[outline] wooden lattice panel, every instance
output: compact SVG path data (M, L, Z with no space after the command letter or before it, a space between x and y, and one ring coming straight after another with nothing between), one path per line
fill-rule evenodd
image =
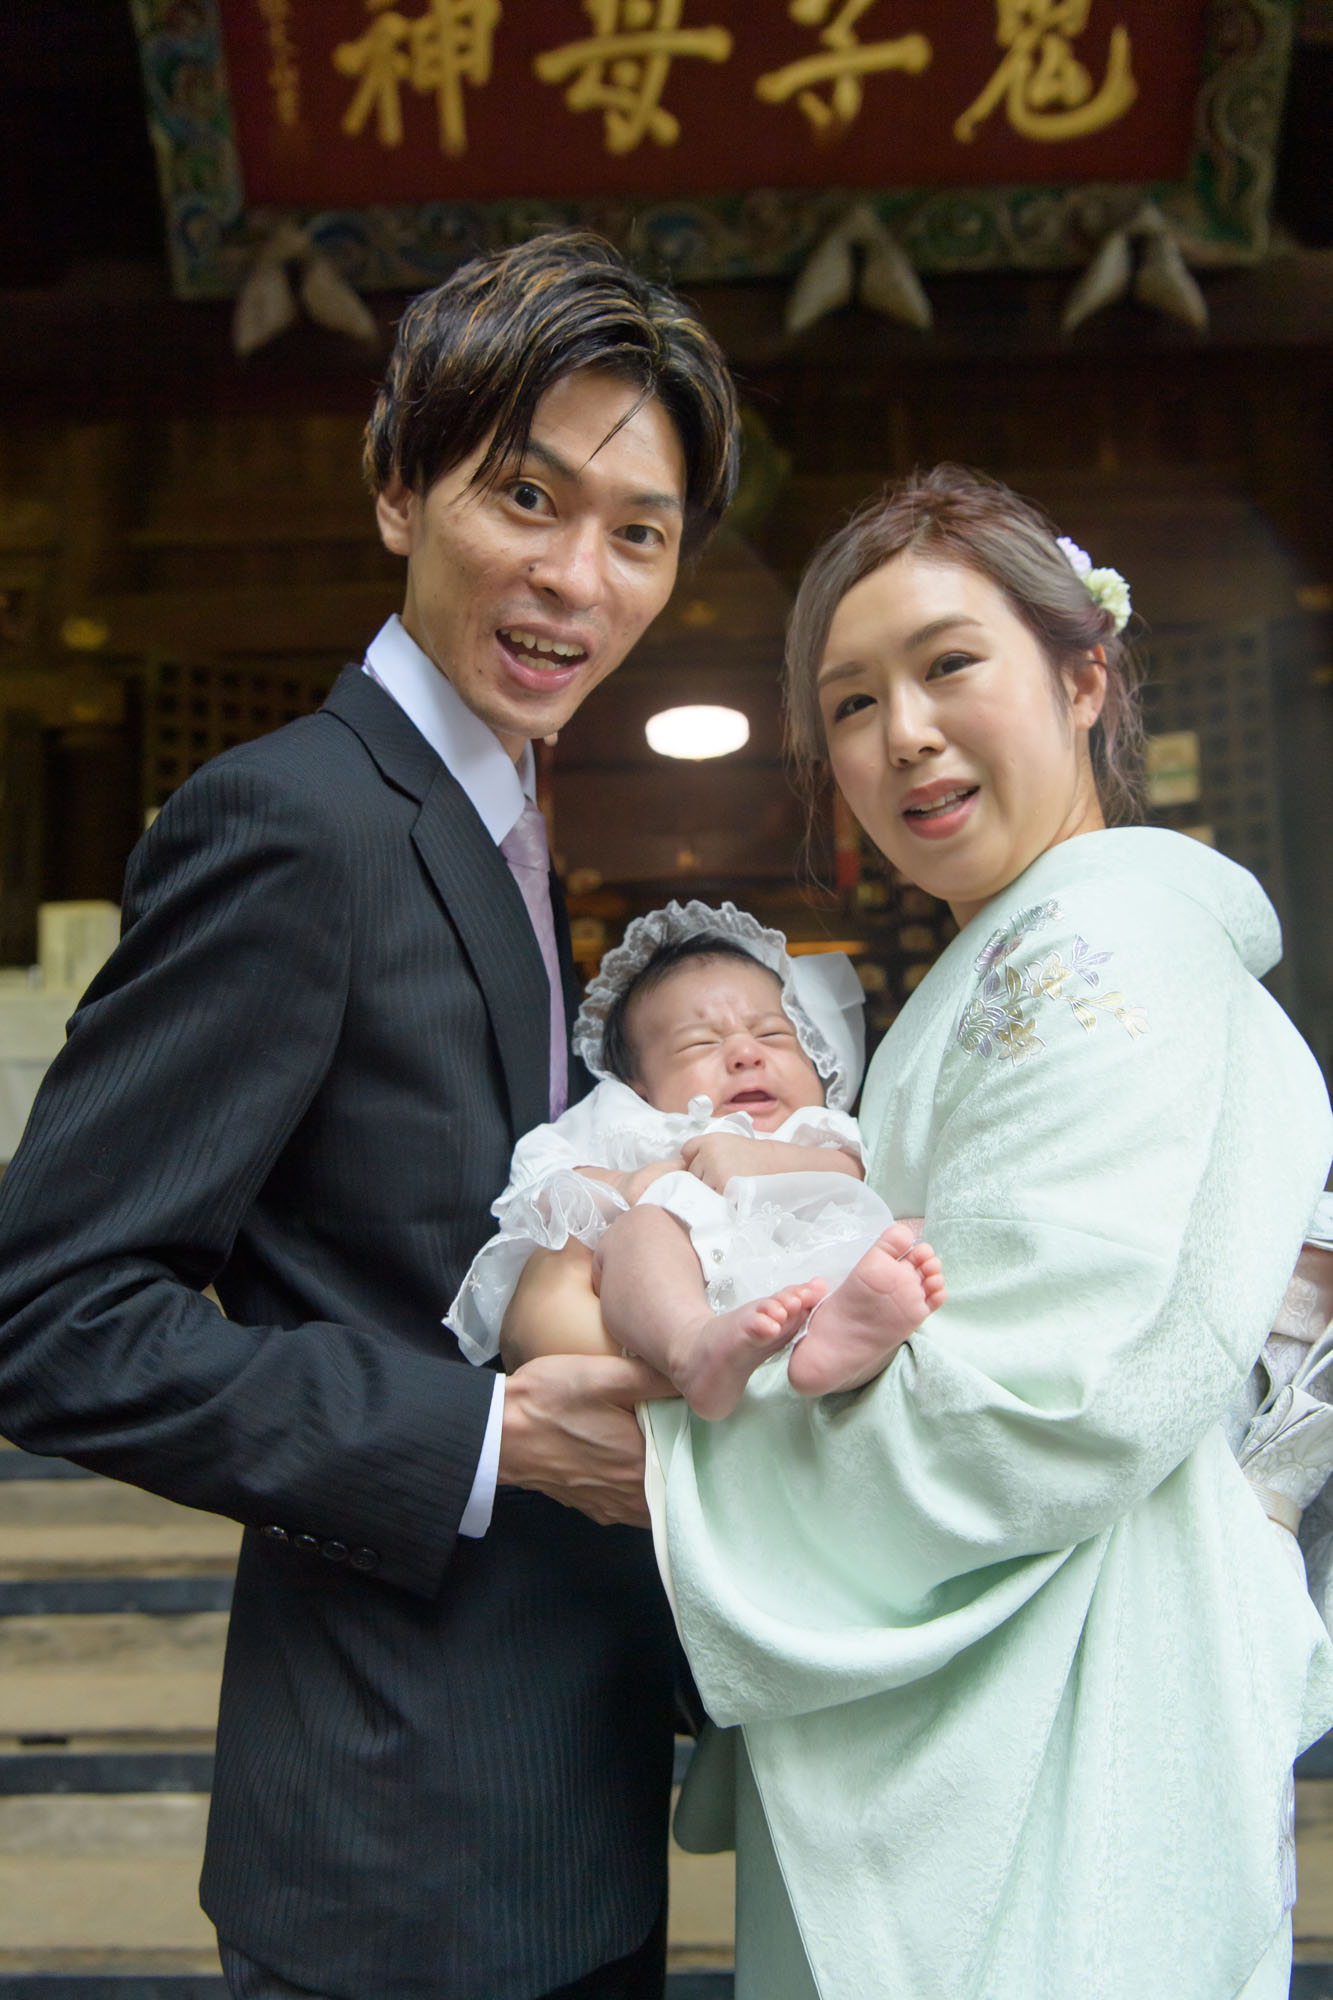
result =
M1255 873L1281 911L1284 898L1278 819L1276 752L1266 627L1255 625L1157 631L1152 639L1147 709L1152 732L1195 731L1200 748L1200 796L1197 804L1151 810L1153 821L1179 827L1210 826L1218 849Z
M150 809L161 805L169 794L206 760L233 745L259 737L318 708L329 692L331 677L327 672L296 669L285 663L271 668L164 663L157 668L145 691L143 739L144 803Z

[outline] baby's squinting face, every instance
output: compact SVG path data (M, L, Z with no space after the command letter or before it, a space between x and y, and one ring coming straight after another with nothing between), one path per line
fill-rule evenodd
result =
M706 1094L717 1117L744 1110L758 1131L775 1131L796 1109L824 1104L824 1085L782 1008L780 980L764 967L728 957L687 961L655 987L631 1000L626 1026L635 1054L635 1087L657 1110L684 1113L693 1097Z

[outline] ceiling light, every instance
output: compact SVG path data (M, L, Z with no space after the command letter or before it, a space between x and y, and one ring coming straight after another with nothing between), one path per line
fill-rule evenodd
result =
M651 749L659 755L679 759L702 760L726 755L742 747L750 736L748 718L739 711L721 706L693 705L673 708L652 716L645 725L645 734Z

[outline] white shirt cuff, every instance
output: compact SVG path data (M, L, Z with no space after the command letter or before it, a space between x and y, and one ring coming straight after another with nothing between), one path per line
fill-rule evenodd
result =
M488 1421L470 1495L459 1524L458 1534L476 1539L484 1536L490 1526L497 1483L504 1403L505 1377L498 1373L494 1379L494 1388Z

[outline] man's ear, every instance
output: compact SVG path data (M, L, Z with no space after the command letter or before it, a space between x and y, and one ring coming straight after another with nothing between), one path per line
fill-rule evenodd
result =
M375 509L378 528L385 547L391 553L405 557L412 553L417 505L417 497L396 474L376 496Z

